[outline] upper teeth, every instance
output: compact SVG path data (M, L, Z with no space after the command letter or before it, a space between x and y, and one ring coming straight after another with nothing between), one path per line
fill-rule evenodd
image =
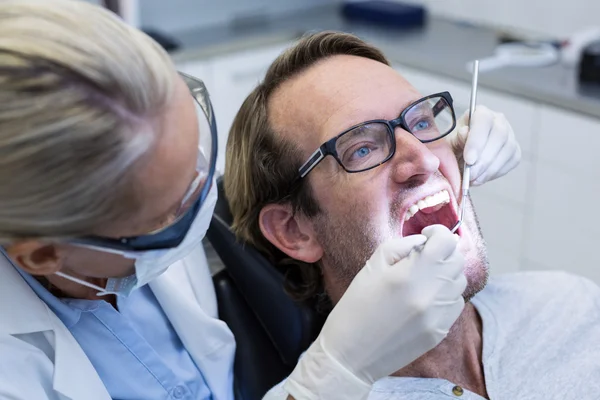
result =
M435 194L428 196L423 199L419 200L417 203L412 205L408 210L405 217L405 221L409 220L413 216L420 210L431 207L441 204L445 204L450 202L450 198L449 194L447 190L443 190Z

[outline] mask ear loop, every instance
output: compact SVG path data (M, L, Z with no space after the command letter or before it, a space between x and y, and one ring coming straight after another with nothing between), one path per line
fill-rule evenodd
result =
M106 290L106 289L88 282L84 280L65 274L59 271L54 274L56 275L71 281L90 288L97 290L99 293L96 295L101 296L108 294Z
M126 297L129 293L119 293L119 290L124 287L130 287L132 283L136 283L137 279L134 275L128 277L120 278L108 278L107 281L106 287L104 288L88 282L84 280L68 275L59 271L54 274L71 281L90 288L98 291L97 294L98 297L109 295L121 295Z

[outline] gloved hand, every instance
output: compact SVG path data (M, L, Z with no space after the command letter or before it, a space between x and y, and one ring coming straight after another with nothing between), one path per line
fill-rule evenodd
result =
M284 389L297 400L328 399L363 399L368 396L373 382L391 374L410 363L440 343L462 311L464 304L462 295L467 283L463 272L464 258L457 248L458 238L443 225L434 225L424 229L422 234L392 239L382 243L352 282L329 316L319 336L306 352L284 385Z
M455 132L447 137L457 155L462 157L467 164L471 166L471 185L477 186L494 179L501 177L513 169L519 164L521 157L521 150L510 124L503 114L494 112L484 106L477 106L474 115L470 133L468 125L469 119L467 110L457 122L457 128Z

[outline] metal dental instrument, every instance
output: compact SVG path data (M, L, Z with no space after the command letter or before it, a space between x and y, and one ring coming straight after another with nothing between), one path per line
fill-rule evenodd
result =
M465 204L468 196L470 183L470 165L464 164L462 183L462 195L459 213L459 219L455 226L452 228L451 232L455 233L462 224L464 216ZM478 85L479 64L479 60L475 60L473 66L473 72L471 93L469 113L469 129L470 131L472 117L475 111Z

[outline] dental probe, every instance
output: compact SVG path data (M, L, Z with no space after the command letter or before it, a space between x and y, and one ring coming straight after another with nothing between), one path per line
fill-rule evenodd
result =
M463 171L462 188L462 195L459 213L459 219L455 226L452 228L451 232L455 233L462 224L464 216L465 204L468 196L470 183L470 166L465 163ZM470 131L472 117L475 111L478 85L479 64L479 60L475 60L473 66L473 72L471 93L469 113L469 129Z

